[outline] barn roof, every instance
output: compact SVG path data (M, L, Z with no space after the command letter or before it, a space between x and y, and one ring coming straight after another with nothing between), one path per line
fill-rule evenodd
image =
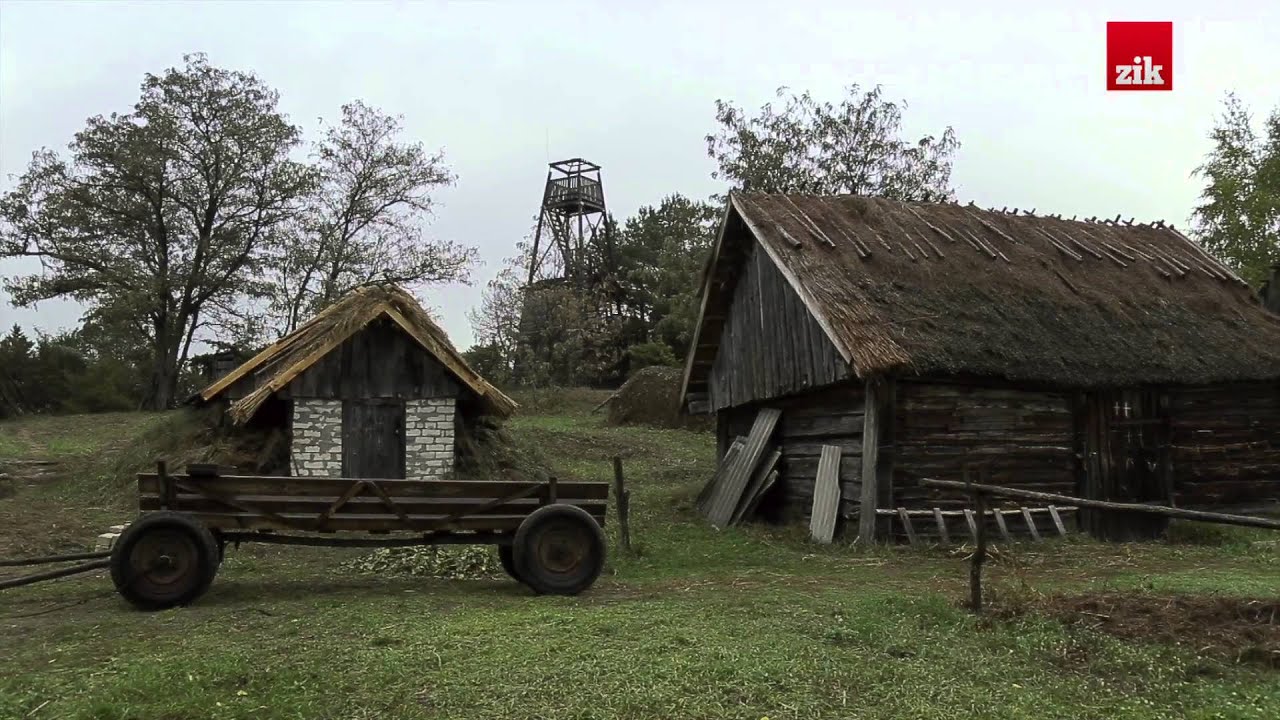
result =
M1076 387L1118 386L1151 383L1187 384L1280 378L1280 318L1265 311L1251 289L1222 263L1165 223L1138 225L1115 221L1082 221L982 209L954 204L909 203L857 196L808 196L733 193L704 277L701 310L685 372L685 394L704 391L740 265L754 239L780 270L858 377L880 374L982 375Z
M473 370L455 349L445 333L411 295L399 287L389 283L358 287L296 329L199 393L198 398L207 402L218 396L241 379L252 374L258 378L255 390L230 406L230 417L237 423L246 422L268 398L372 321L385 316L400 327L477 397L485 413L507 418L517 408L517 404Z

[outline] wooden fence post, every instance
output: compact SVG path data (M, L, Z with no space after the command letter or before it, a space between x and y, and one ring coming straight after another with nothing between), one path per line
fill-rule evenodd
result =
M964 473L965 483L970 489L972 499L976 507L977 520L976 529L976 547L972 557L970 572L970 605L975 613L981 613L983 603L981 581L982 567L986 559L986 515L987 511L985 497L981 492L973 489L970 471L966 466Z
M629 527L629 491L625 489L624 475L620 456L614 455L613 460L615 492L615 504L619 525L619 538L622 549L626 552L631 552L631 543Z

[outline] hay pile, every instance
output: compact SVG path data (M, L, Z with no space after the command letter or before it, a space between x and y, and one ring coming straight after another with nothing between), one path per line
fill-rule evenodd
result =
M281 474L288 466L289 451L287 435L282 429L261 430L232 425L223 421L221 410L215 406L201 409L185 408L170 412L127 443L111 463L110 474L123 484L132 483L136 472L154 472L157 460L164 461L170 469L176 471L192 463L210 463L229 466L254 474Z
M612 396L607 400L608 410L607 421L609 425L645 425L664 428L706 429L710 423L706 417L686 415L680 412L680 395L683 373L679 368L652 366L638 371Z
M528 480L544 481L550 477L549 465L541 451L537 446L514 435L502 426L500 420L487 416L482 416L469 423L458 424L455 439L457 454L455 470L457 476L465 479Z

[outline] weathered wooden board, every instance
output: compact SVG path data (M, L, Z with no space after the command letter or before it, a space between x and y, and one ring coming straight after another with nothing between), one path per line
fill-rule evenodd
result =
M739 454L744 450L746 438L738 435L734 440L717 467L716 471L703 487L696 499L695 506L700 512L707 513L709 509L709 503L717 487L723 480L727 472L731 469Z
M884 404L881 398L884 389L872 379L868 379L866 386L865 416L862 441L863 447L861 476L862 480L860 500L858 538L863 544L869 544L875 540L876 526L876 511L879 499L878 472L879 446L881 426L886 419L881 417Z
M840 447L827 445L823 447L816 479L810 524L811 538L826 545L833 541L840 498L839 481Z
M737 524L743 519L749 516L749 512L757 506L764 491L767 479L772 476L776 479L775 469L781 456L781 452L775 449L759 465L754 472L752 478L742 496L731 520L731 524Z
M322 477L221 475L215 478L172 474L167 476L186 484L208 488L218 492L237 495L262 495L316 497L338 497L361 479ZM540 484L528 481L426 480L377 479L376 483L391 497L444 498L456 497L493 499L510 495ZM568 498L598 499L607 497L609 486L608 482L581 482L557 481L557 496ZM160 489L158 476L153 473L138 474L139 494L157 495Z
M535 482L497 481L364 480L347 478L281 478L258 476L167 476L169 492L165 493L159 475L139 475L139 508L144 511L165 509L192 514L213 529L261 529L319 531L406 531L469 530L502 531L516 528L522 519L550 500L550 486ZM603 523L609 483L556 483L555 501L579 506Z
M289 396L346 399L373 397L392 397L414 399L457 396L461 388L450 372L391 320L375 320L293 380L288 388Z
M345 399L342 404L342 474L347 477L405 478L405 404L403 400L380 398Z
M737 506L738 502L776 427L782 412L772 408L767 408L760 411L747 438L743 450L726 471L725 476L712 491L708 516L712 524L718 528L727 527Z
M749 518L754 516L762 500L765 496L778 480L778 474L776 470L769 473L765 479L761 487L747 507L744 516Z
M782 396L837 382L849 376L849 368L784 276L755 242L742 258L740 271L731 277L734 284L726 318L720 330L716 352L707 382L712 408L717 410Z

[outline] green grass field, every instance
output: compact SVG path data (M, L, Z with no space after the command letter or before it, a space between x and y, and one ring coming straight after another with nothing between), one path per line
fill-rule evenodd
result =
M1262 534L1178 529L1179 541L1109 546L1082 539L1002 546L987 578L998 612L978 619L960 606L968 578L963 549L813 546L801 530L754 527L715 532L688 511L693 495L712 470L712 440L703 433L607 427L586 411L598 398L584 394L567 399L535 398L511 425L521 446L546 458L562 477L610 479L612 455L622 455L633 498L634 555L612 554L605 574L591 591L577 598L537 597L509 580L444 580L365 576L340 567L360 550L252 547L231 551L210 593L191 607L151 614L132 611L113 594L104 573L0 592L0 718L751 718L1280 718L1280 662L1188 638L1123 637L1033 611L1055 594L1111 593L1157 601L1180 594L1232 603L1234 598L1275 598L1280 588L1280 551ZM167 416L117 415L42 419L0 424L0 458L55 458L66 464L56 477L19 483L15 494L0 501L0 557L84 545L107 525L130 518L128 491L94 468Z

